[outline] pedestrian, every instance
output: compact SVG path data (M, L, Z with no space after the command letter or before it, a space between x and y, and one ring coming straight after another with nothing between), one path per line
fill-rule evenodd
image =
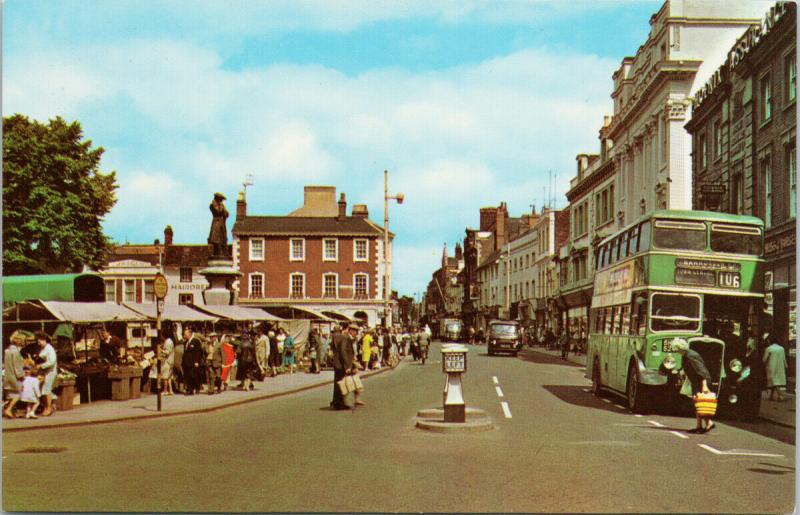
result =
M372 353L372 344L373 340L371 330L368 330L363 336L361 340L361 358L363 365L364 370L369 369Z
M203 346L198 335L196 334L191 326L187 326L184 330L185 349L182 358L182 367L184 375L185 388L184 395L192 395L199 392L202 384L203 374L205 367L205 354Z
M161 368L161 377L158 379L161 390L166 395L173 395L172 378L175 359L174 330L173 326L167 326L163 332L162 336L163 340L161 348L161 353L159 357L162 361Z
M562 338L560 342L561 354L561 358L565 360L568 358L569 351L570 347L570 342L569 331L564 331L562 334Z
M471 324L468 328L468 333L469 343L472 345L476 344L475 343L476 332L474 327Z
M224 358L222 348L222 344L217 333L212 332L209 337L206 349L206 368L207 392L210 396L215 393L221 393L221 377L222 367L224 363Z
M232 368L236 358L235 350L230 340L230 336L224 333L220 339L223 357L223 365L220 378L222 389L223 391L227 390Z
M332 339L331 348L333 352L333 360L332 364L334 372L333 385L333 396L330 406L335 410L339 410L350 409L347 405L344 397L338 385L339 381L343 380L354 364L353 342L358 332L358 328L354 323L347 327L347 332L343 331L334 332Z
M3 389L7 400L7 404L2 413L9 418L15 418L14 411L14 407L19 400L22 389L22 385L25 377L24 362L19 346L24 344L25 338L21 332L16 331L9 337L9 345L4 352L3 375Z
M429 346L431 337L427 330L423 330L418 333L418 355L424 365L428 356Z
M284 348L283 351L283 366L288 368L290 374L293 374L296 364L296 351L294 338L282 329L285 337L283 344Z
M256 362L258 369L258 378L261 382L265 379L269 366L268 360L270 348L269 343L269 338L267 337L268 327L263 323L259 328L258 332L258 336L255 343L256 358Z
M685 395L689 393L693 399L700 394L707 395L711 393L708 385L712 379L701 355L695 351L689 348L689 344L685 339L679 338L674 338L671 343L673 350L682 356L682 367L690 386L690 392L682 389L681 393ZM715 428L716 424L711 420L711 416L707 415L701 415L696 409L696 427L688 432L700 434L708 432Z
M174 344L173 357L172 381L174 384L174 390L178 392L185 392L185 382L183 366L183 357L185 350L185 340L179 338L180 333L173 331L172 335Z
M769 399L771 402L777 395L777 401L781 402L785 400L782 392L786 386L786 371L788 367L784 347L774 340L765 350L762 359L766 369L766 374L767 388L770 394ZM770 334L765 334L765 343L769 343L770 339Z
M268 360L270 371L270 377L276 377L278 370L282 363L282 357L279 351L279 344L277 335L273 330L269 330L267 334L269 341L269 351Z
M45 333L40 331L36 333L36 338L40 346L41 350L38 356L41 361L39 368L39 373L44 375L44 382L41 389L41 396L44 397L45 405L42 415L47 416L53 415L54 407L52 403L53 397L53 390L57 374L57 358L56 353L50 342L50 337Z
M237 388L246 391L255 389L252 380L254 374L257 367L256 360L255 348L249 331L245 330L241 333L240 343L237 350L237 379L241 381Z
M20 398L22 402L27 403L27 409L25 418L38 418L35 413L39 405L40 399L42 395L40 388L39 378L30 365L24 365L23 370L24 376Z
M317 327L313 327L310 332L308 341L311 364L310 372L317 374L321 373L322 347L322 343L318 328Z

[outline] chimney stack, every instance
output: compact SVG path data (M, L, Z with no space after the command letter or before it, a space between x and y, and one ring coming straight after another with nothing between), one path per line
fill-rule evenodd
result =
M356 218L364 218L364 219L368 218L368 208L366 204L354 204L352 208L351 215Z
M343 191L340 195L340 198L338 202L338 213L337 220L341 221L345 220L346 216L346 209L347 205L345 193Z
M164 230L164 242L165 246L168 246L173 244L173 230L170 225L167 225Z
M236 210L236 221L240 221L244 219L247 215L247 208L245 196L244 192L240 191L237 197Z

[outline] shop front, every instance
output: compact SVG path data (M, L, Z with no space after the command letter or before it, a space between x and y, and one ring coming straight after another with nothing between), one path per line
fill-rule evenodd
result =
M786 354L789 365L789 375L793 383L795 374L796 348L796 251L796 226L791 222L767 232L765 239L765 309L771 320L771 327L765 328L772 331L772 339L786 348Z

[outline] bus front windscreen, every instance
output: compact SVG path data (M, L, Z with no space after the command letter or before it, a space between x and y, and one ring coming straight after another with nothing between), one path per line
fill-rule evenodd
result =
M674 221L670 220L657 220L654 227L653 240L654 247L661 249L680 250L703 251L706 249L706 225L702 222Z
M656 331L698 331L700 326L700 298L696 295L685 295L677 294L657 293L652 295L651 308L651 330Z
M756 227L741 226L715 223L712 225L710 242L712 251L718 252L729 253L753 255L760 255L762 252L762 241L761 230Z
M507 336L511 337L516 336L516 325L508 324L493 324L489 327L492 333L498 336Z

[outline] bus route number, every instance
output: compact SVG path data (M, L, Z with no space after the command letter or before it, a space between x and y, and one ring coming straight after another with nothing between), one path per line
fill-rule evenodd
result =
M740 274L737 272L728 272L720 271L718 278L718 283L720 287L729 288L740 288Z

